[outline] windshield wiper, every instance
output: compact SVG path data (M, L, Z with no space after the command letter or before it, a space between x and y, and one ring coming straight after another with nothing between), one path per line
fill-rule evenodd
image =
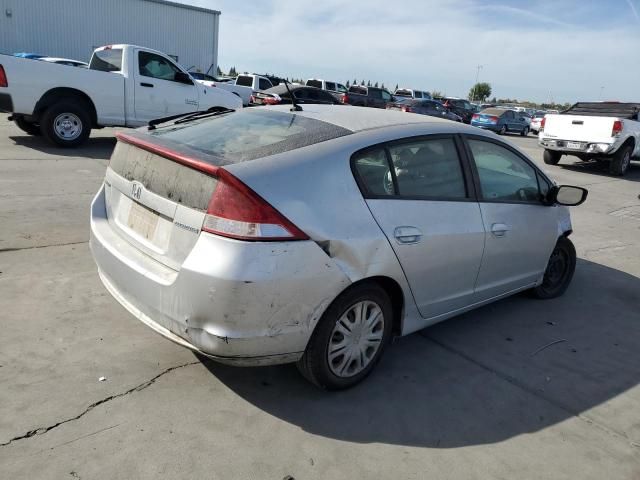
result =
M186 123L186 122L198 119L234 112L236 110L223 107L213 107L207 110L191 112L154 119L148 122L148 130L152 130L156 129L156 126L170 121L175 120L174 124Z

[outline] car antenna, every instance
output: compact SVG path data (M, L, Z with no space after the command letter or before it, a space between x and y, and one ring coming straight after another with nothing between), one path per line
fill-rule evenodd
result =
M288 85L289 81L283 78L283 82L290 96L292 103L292 107L289 111L303 111L302 107L298 104L296 103L295 98Z

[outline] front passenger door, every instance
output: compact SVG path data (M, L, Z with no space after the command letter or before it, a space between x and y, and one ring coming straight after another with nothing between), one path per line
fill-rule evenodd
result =
M503 143L483 137L466 136L480 190L479 201L485 232L485 249L476 285L475 301L483 301L525 287L532 286L543 274L558 237L557 207L544 205L540 199L548 192L550 186L546 179L521 155Z
M172 115L192 112L197 110L199 105L197 88L195 84L185 84L175 80L175 74L182 71L162 55L140 50L136 52L138 59L134 75L134 92L135 96L134 103L136 121L145 123L153 119Z

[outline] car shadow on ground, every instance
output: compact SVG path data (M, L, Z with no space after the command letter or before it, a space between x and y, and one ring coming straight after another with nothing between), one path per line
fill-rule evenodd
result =
M621 179L640 182L640 162L636 161L632 161L626 174L624 177L616 176L609 173L609 161L586 161L588 162L577 161L574 163L561 163L566 160L563 159L558 165L558 167L571 171L607 177L611 178L613 180L617 180Z
M446 448L499 442L520 435L535 432L586 412L611 400L638 384L640 377L640 278L588 261L580 260L572 285L563 297L545 302L520 294L442 323L401 339L391 346L373 374L361 384L347 391L330 393L321 391L305 381L293 366L238 368L221 365L200 356L206 368L236 394L265 412L315 435L353 442ZM604 422L626 435L640 437L640 426L631 414L617 416L615 407Z
M9 138L17 145L36 150L43 153L59 156L68 157L85 157L93 159L109 159L116 143L116 137L90 137L83 145L73 148L67 148L57 147L48 142L42 136L35 136L25 135L23 136L10 136Z

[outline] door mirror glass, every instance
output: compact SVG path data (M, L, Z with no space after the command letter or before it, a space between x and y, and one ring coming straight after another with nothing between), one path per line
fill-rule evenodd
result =
M582 204L586 200L588 193L586 189L579 187L566 185L562 185L555 190L555 203L566 206L576 206Z
M175 81L186 84L193 84L193 82L190 76L186 73L179 71L175 73L174 78Z

